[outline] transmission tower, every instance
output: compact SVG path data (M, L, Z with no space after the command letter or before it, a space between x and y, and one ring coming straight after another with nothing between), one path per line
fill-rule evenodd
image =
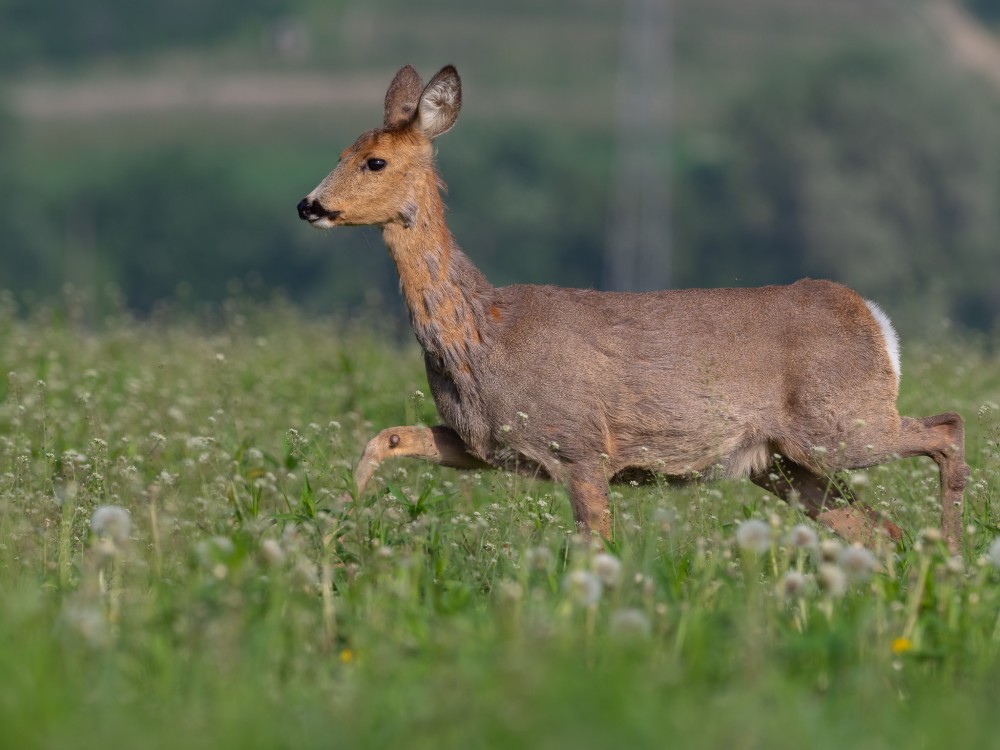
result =
M671 228L669 178L669 146L672 0L626 0L622 20L618 77L616 87L615 141L608 226L605 246L604 287L611 290L640 291L668 288L671 283Z

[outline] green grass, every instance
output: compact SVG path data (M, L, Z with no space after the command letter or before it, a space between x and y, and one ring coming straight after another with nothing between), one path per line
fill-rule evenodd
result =
M911 533L900 550L875 549L879 570L838 593L817 584L831 574L818 553L791 548L786 533L804 520L793 510L744 482L615 492L617 580L592 607L580 604L564 583L571 573L610 563L573 535L564 489L500 474L458 473L416 463L387 464L357 504L342 501L351 467L367 438L383 426L434 420L417 349L378 328L308 318L282 302L255 308L237 301L201 322L167 311L144 323L117 313L95 328L81 326L89 303L73 298L17 316L9 297L0 300L0 651L0 747L81 747L535 747L996 747L995 697L1000 675L1000 573L988 560L1000 487L1000 359L981 340L906 346L903 411L922 415L954 407L967 418L970 483L965 557L949 562L941 545L920 533L938 522L936 470L931 462L912 460L859 473L852 480ZM759 555L738 548L735 532L747 517L768 523L773 543ZM97 508L126 507L132 519L127 539L91 529ZM805 595L791 600L781 592L789 569L806 575Z

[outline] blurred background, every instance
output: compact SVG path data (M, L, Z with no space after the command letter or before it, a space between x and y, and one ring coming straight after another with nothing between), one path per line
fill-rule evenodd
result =
M319 233L298 220L294 209L362 130L381 124L384 89L399 66L411 62L426 79L447 62L457 65L465 86L460 124L438 142L440 171L449 186L450 228L495 285L520 281L619 289L768 284L809 276L837 279L880 301L905 334L950 321L961 328L992 330L1000 314L1000 0L519 0L501 3L464 0L174 0L158 3L129 0L1 0L0 5L0 285L26 308L72 284L146 315L160 303L197 307L237 293L264 297L279 291L311 312L403 314L395 276L377 231L358 228Z

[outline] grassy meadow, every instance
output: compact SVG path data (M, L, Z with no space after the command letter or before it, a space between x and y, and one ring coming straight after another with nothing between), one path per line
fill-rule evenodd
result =
M850 550L779 501L746 482L624 489L613 493L616 542L603 554L574 535L566 492L557 486L496 473L461 473L410 461L385 464L366 496L345 503L350 471L366 440L384 426L435 421L418 349L388 327L306 317L288 303L232 301L211 315L191 316L163 309L141 323L120 312L94 322L94 302L68 294L59 303L20 311L10 295L0 297L0 745L15 748L601 747L862 748L1000 747L995 701L1000 682L1000 556L997 502L1000 497L1000 362L996 342L935 333L924 343L904 341L902 411L916 416L955 409L966 417L970 481L964 556L950 560L934 531L939 519L936 466L929 460L910 460L853 474L847 481L909 532L899 549Z

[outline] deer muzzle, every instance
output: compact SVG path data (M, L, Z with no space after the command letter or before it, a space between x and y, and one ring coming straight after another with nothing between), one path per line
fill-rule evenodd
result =
M308 196L298 203L297 207L299 218L315 226L332 226L333 221L343 212L336 210L329 210L325 208L317 201Z

